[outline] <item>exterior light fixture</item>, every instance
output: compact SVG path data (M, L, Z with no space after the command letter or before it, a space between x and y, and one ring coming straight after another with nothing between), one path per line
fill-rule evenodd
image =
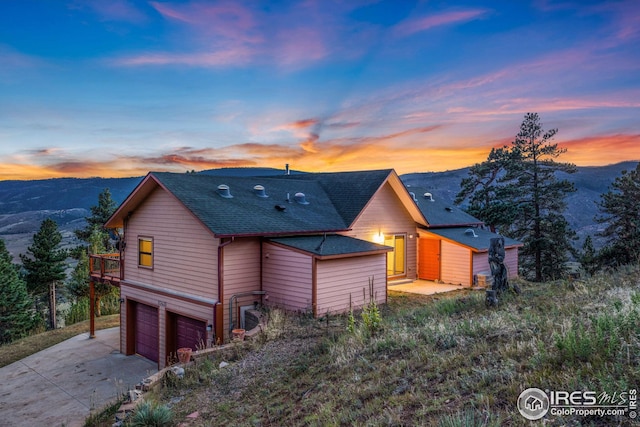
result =
M374 242L379 244L383 244L385 240L384 234L380 231L376 234L374 234L373 239Z

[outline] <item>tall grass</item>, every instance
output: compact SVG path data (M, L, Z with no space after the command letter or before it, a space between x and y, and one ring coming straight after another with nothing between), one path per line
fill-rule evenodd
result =
M552 390L591 390L611 394L635 388L640 381L640 267L634 266L575 282L521 283L522 295L506 295L498 306L486 309L483 292L465 291L433 297L390 293L388 306L380 306L380 324L375 335L368 332L361 319L354 317L349 328L348 316L333 316L330 320L300 322L278 310L270 313L272 324L261 338L228 351L196 374L187 373L185 382L159 391L158 398L167 402L177 394L190 396L172 407L178 418L196 410L221 425L424 425L455 426L530 425L518 412L515 403L519 394L529 386ZM599 420L546 415L545 422L551 425L626 425L630 419L611 417ZM225 369L217 366L223 360L231 363Z
M89 304L89 297L80 297L70 305L69 311L65 314L65 324L68 325L83 321L88 320L90 315ZM119 295L113 293L102 297L100 301L101 311L101 315L107 315L118 314L120 311Z

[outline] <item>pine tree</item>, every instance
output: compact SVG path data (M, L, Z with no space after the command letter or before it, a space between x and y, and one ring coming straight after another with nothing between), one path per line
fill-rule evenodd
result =
M109 188L105 188L98 196L98 204L90 208L91 216L84 218L87 222L87 226L82 229L75 230L76 236L80 239L89 242L90 237L95 233L95 229L97 228L102 231L103 247L108 251L112 251L111 239L109 235L104 229L104 225L115 211L117 207L116 203L112 198Z
M57 225L52 219L44 219L39 230L33 237L33 244L28 247L28 255L20 255L26 274L26 281L29 292L35 296L45 296L48 292L49 320L49 328L53 329L57 328L56 315L56 287L65 277L65 262L68 252L60 248L62 237Z
M74 269L66 286L67 292L75 297L77 300L81 298L90 296L89 280L89 258L87 254L87 250L82 250L78 257L78 263ZM96 318L101 316L101 301L103 297L113 292L115 288L107 283L94 283L95 309ZM90 253L104 253L103 240L103 236L104 232L95 226L93 232L89 238L90 244L88 249Z
M600 235L608 239L607 244L598 254L599 264L610 266L640 262L640 162L633 171L622 171L621 176L617 177L610 187L608 192L602 195L599 207L604 216L597 217L596 221L607 224L605 229Z
M594 246L592 236L587 236L583 244L582 251L580 258L580 262L582 266L588 274L592 275L596 272L598 268L597 257L597 253Z
M568 180L557 179L558 172L573 173L578 169L572 163L559 163L554 160L567 151L551 142L556 134L557 128L544 132L538 113L527 113L512 146L512 160L508 163L505 179L508 183L504 194L508 199L510 205L517 210L516 218L508 232L511 236L523 241L524 245L520 255L522 269L532 272L532 278L536 281L558 278L566 271L565 264L573 248L570 241L576 237L562 213L566 207L565 196L577 190Z
M109 188L105 188L98 196L98 204L90 208L92 214L90 217L86 217L87 225L84 229L80 229L75 231L77 237L85 241L88 245L85 247L80 247L74 256L78 258L78 263L67 286L70 293L78 299L82 297L89 297L89 259L86 254L101 254L113 252L115 249L112 243L109 233L104 229L104 225L115 211L117 207L115 202L112 198ZM101 301L103 297L113 292L114 288L108 284L100 283L94 283L95 309L95 313L97 317L101 317Z
M4 241L0 238L0 344L5 344L25 336L35 327L36 323L32 303L27 291L26 285L19 275L18 270L12 262L12 258L6 248Z
M465 210L470 214L482 220L493 232L512 223L515 212L508 204L502 203L505 198L501 194L505 188L500 185L505 175L511 152L507 147L497 149L492 148L486 161L472 166L469 171L468 176L461 181L461 190L457 195L454 203L460 204L468 199L468 206Z
M457 196L456 203L461 203L468 199L470 205L468 212L482 220L494 230L498 229L500 233L523 242L524 246L520 251L520 266L527 276L537 281L556 278L563 274L569 255L573 250L571 242L576 236L563 215L566 205L565 198L568 193L576 191L572 183L557 178L558 172L572 173L576 171L575 165L568 163L559 163L554 160L566 151L551 143L558 129L544 131L537 113L527 113L521 125L520 130L511 146L492 150L487 161L473 166L461 185L462 189Z

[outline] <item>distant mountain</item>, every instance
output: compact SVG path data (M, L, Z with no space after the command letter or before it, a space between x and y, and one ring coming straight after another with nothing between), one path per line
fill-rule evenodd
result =
M565 212L565 216L571 226L578 234L580 245L588 234L597 242L603 243L595 234L602 229L602 225L595 223L594 219L599 213L598 204L601 199L600 195L606 193L615 179L620 176L622 171L635 169L638 162L634 161L628 161L612 165L597 167L578 167L578 171L573 174L560 173L558 178L570 180L578 190L567 197L567 208ZM469 167L457 170L442 172L418 173L406 174L401 177L405 185L429 188L434 197L440 197L452 203L460 188L460 181L468 175Z
M33 235L45 218L52 218L57 222L64 237L64 245L71 246L78 244L72 231L85 226L84 218L89 215L89 208L97 204L98 196L105 188L109 188L116 203L121 203L130 193L143 177L130 178L66 178L26 181L0 181L0 238L4 239L16 262L20 253L25 253ZM598 212L597 203L616 177L620 176L622 170L633 170L638 162L626 162L602 167L579 167L577 173L565 176L574 183L579 190L567 197L568 207L566 215L571 225L582 237L596 232L598 228L593 219ZM469 167L452 171L405 174L401 178L410 189L411 185L429 188L434 196L447 200L452 203L460 187L461 180L467 176ZM221 176L270 176L284 174L284 170L269 168L225 168L202 171L197 173ZM291 174L304 173L299 171L290 171Z

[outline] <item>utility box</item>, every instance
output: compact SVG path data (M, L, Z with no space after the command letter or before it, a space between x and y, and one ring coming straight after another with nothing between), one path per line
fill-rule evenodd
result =
M480 272L482 273L477 273L474 277L474 286L477 287L485 288L489 288L492 286L493 280L493 276L488 272Z

